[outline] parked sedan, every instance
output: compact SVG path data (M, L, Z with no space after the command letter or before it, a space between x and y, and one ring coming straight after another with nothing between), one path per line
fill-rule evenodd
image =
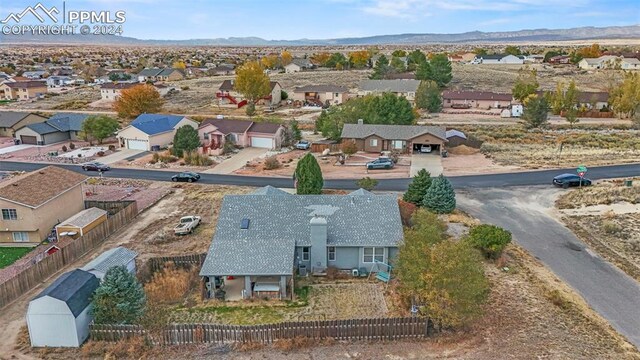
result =
M377 159L367 163L366 166L368 170L377 169L389 169L394 167L394 165L393 161L389 158L383 157L381 157Z
M553 184L560 187L567 188L571 186L590 186L593 182L589 179L585 178L581 178L575 174L563 174L557 176L553 178Z
M197 181L200 179L200 175L196 173L186 171L188 172L183 172L172 176L171 180L174 182L189 182L189 183Z
M302 150L307 150L310 148L311 144L309 141L305 140L299 140L295 145L296 148Z
M90 162L82 165L82 169L85 171L106 171L111 170L109 166L99 162Z
M432 148L431 145L422 145L420 149L420 152L423 153L430 153L432 152Z

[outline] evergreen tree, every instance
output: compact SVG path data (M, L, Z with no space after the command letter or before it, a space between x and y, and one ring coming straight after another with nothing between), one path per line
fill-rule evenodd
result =
M410 71L416 71L416 70L420 64L427 62L427 60L425 55L422 51L418 50L414 50L414 51L408 54L407 57L407 70Z
M320 167L315 158L311 153L307 153L298 163L294 175L294 179L296 182L296 186L297 194L301 195L312 194L321 194L323 186L323 179Z
M414 177L412 181L409 185L408 189L403 196L403 200L417 205L421 205L425 196L427 191L431 185L432 181L430 173L426 169L421 169Z
M439 214L450 213L454 210L456 206L455 193L451 184L447 178L441 175L434 179L425 194L422 205L429 210Z
M452 70L451 63L448 59L447 54L436 54L431 58L430 63L430 73L429 80L435 81L440 88L446 87L452 79Z
M99 324L136 324L145 313L146 299L142 285L138 281L124 266L117 266L109 269L105 275L102 282L95 292L92 298L94 321Z
M534 96L534 97L529 99L525 104L523 113L522 118L526 123L527 127L532 128L537 128L542 127L546 125L548 121L548 113L550 109L548 102L545 97Z
M182 157L183 153L192 151L197 149L201 145L199 137L197 130L192 127L188 125L184 125L177 130L174 136L172 152L174 156Z
M415 103L417 108L421 109L425 109L431 113L440 112L442 109L442 99L439 87L437 85L434 81L421 81L421 82L416 92L415 99Z
M428 81L426 80L431 80L431 66L429 62L425 60L424 62L419 63L416 70L415 77L417 80Z
M388 58L384 55L381 55L376 62L373 74L368 78L373 79L384 79L385 75L390 71L390 66Z
M293 141L297 141L301 140L302 137L301 132L298 121L294 120L291 123L291 128L290 126L291 132L291 136Z

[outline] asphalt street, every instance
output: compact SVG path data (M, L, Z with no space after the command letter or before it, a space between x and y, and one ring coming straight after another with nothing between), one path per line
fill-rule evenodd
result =
M523 172L499 174L493 174L447 177L456 189L472 188L498 188L510 186L550 185L553 177L563 173L575 173L575 169L559 169L555 170L539 170ZM262 177L235 175L203 174L199 182L207 184L234 185L259 187L269 185L276 187L287 188L293 187L293 182L291 178L279 177ZM587 177L593 180L611 178L620 178L636 176L640 176L640 164L628 164L626 165L619 165L596 167L588 169ZM130 178L160 181L169 181L174 172L158 170L113 168L112 170L103 173L104 177ZM407 178L397 179L380 179L375 190L388 191L405 191L411 179ZM32 171L48 165L46 164L18 162L0 161L0 171ZM357 189L356 180L348 179L338 179L334 180L328 179L325 183L325 188L350 190ZM79 165L58 165L69 169L81 172L82 170Z
M593 252L567 228L557 220L553 207L556 194L564 190L547 187L525 188L514 188L502 189L479 189L459 191L457 195L458 207L485 223L490 223L511 231L516 242L522 246L580 294L588 304L631 342L640 348L640 284L617 268Z

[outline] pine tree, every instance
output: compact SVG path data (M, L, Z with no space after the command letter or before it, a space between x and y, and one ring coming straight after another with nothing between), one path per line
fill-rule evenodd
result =
M437 84L433 81L421 81L416 92L415 99L415 103L417 108L421 109L425 109L431 113L440 112L442 109L442 100L440 90Z
M189 125L185 125L179 128L178 128L174 136L172 152L174 156L182 157L183 153L193 151L197 149L201 145L198 133L196 129Z
M431 185L432 181L430 173L424 169L421 169L414 177L412 181L409 185L408 189L403 196L403 200L417 205L421 205L427 191Z
M296 186L297 194L301 195L312 194L322 194L323 180L321 169L315 158L311 153L307 153L298 163L294 174L294 178L296 182Z
M96 290L92 298L94 321L99 324L136 324L145 313L146 299L142 285L138 281L124 266L111 267L107 272L101 284Z
M454 210L456 206L455 193L449 180L442 175L441 175L434 179L431 185L425 194L422 205L429 210L439 214L450 213Z
M390 69L390 66L388 58L384 55L381 55L376 62L376 63L373 69L374 71L372 75L371 74L370 79L383 79Z

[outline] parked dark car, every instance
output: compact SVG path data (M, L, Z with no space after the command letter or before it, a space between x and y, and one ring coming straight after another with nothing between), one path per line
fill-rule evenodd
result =
M366 166L368 170L377 169L389 169L394 167L394 164L391 158L381 157L377 159L367 163Z
M199 180L200 179L200 175L196 173L192 172L183 172L172 176L171 180L174 182L194 182Z
M90 162L82 165L82 169L86 171L106 171L111 170L109 166L99 162Z
M593 183L590 179L584 178L581 179L579 175L573 174L563 174L557 176L553 178L553 184L560 187L566 188L574 186L589 186Z

